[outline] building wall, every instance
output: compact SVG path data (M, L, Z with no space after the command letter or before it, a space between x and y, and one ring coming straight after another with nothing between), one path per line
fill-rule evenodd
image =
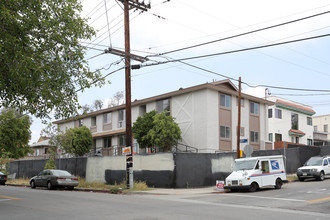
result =
M317 130L315 130L319 132L323 132L327 133L327 137L328 141L330 138L330 132L329 134L330 128L330 115L323 115L321 116L317 116L313 117L313 126L317 126ZM324 131L324 125L328 125L328 132Z

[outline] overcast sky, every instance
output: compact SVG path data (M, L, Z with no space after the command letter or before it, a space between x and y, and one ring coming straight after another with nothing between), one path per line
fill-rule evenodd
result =
M281 0L275 1L253 0L248 1L242 0L223 1L219 0L170 0L151 0L151 9L144 13L130 9L130 41L132 53L143 57L148 56L149 61L141 65L153 65L143 67L138 70L132 70L132 100L145 98L204 83L231 78L234 84L238 86L237 80L241 75L243 83L243 92L264 97L266 87L271 94L312 106L317 115L330 114L330 92L326 93L318 91L298 91L294 89L330 90L330 37L319 37L330 33L330 0L320 0L316 1L304 0ZM82 41L83 45L88 46L86 54L91 70L102 69L102 74L106 75L124 65L120 57L110 54L102 54L104 50L110 47L124 50L124 31L122 2L111 0L82 0L83 8L82 17L89 17L89 24L96 29L98 35L90 41ZM79 95L79 100L82 105L91 104L97 99L105 100L112 97L116 92L125 90L125 74L122 70L109 75L106 79L112 83L100 88L92 88ZM261 31L188 49L184 48L239 35L245 33L304 18L313 17ZM304 38L318 37L314 39L276 46L219 55L213 55L228 52L278 43L306 39ZM37 142L43 125L35 118L32 127L32 142ZM164 61L191 58L204 55L212 55L197 59L184 60L195 67L179 62L159 64ZM281 87L293 89L277 89L271 87ZM250 86L265 85L254 88ZM131 64L141 64L135 61Z

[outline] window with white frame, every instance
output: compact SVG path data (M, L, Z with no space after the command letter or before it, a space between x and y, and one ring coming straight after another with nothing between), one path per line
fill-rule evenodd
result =
M278 109L275 109L275 118L282 119L282 110Z
M312 117L307 117L307 125L313 126L312 125Z
M299 130L297 129L299 129L298 118L298 114L294 113L291 113L291 129Z
M273 133L269 133L268 136L268 140L271 142L273 142Z
M231 137L230 127L224 126L220 126L220 136L221 138L230 139Z
M231 108L231 96L223 94L220 94L220 106L227 108Z
M268 109L268 118L272 118L272 113L273 113L272 109Z
M103 123L106 124L110 124L112 121L112 113L110 112L106 113L104 113L103 116Z
M157 112L160 113L164 111L169 112L170 112L170 99L165 99L163 100L158 100L157 103Z
M124 135L117 137L119 138L119 142L118 142L120 147L125 146L126 146L126 136Z
M118 113L118 127L121 128L125 127L126 126L125 123L126 118L125 109L121 109L123 110L119 110Z
M259 103L256 103L251 101L250 104L250 113L254 114L255 115L259 115Z
M250 131L250 139L252 143L259 143L259 132L254 131Z

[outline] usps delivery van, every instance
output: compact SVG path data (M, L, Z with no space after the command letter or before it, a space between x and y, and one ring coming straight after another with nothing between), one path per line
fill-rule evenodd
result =
M283 155L278 155L276 156L265 156L236 159L234 164L233 171L225 180L225 184L224 189L229 189L232 191L237 191L242 189L246 189L253 192L260 188L272 186L279 190L282 186L283 182L287 182L286 174L283 159Z

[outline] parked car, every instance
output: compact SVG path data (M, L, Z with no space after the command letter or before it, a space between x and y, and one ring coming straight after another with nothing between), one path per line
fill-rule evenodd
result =
M54 170L50 169L48 170L44 170L38 174L38 175L31 178L30 180L30 184L31 188L42 187L46 187L50 190L59 187L65 187L71 190L73 190L75 186L78 186L78 177L74 176L67 171L63 170Z
M0 172L0 183L1 185L5 185L5 183L7 180L7 175L3 174L5 173Z
M330 175L330 156L314 156L316 157L311 157L304 165L303 167L298 168L297 172L298 180L303 181L308 178L315 178L321 181L323 181L325 177L325 176Z

